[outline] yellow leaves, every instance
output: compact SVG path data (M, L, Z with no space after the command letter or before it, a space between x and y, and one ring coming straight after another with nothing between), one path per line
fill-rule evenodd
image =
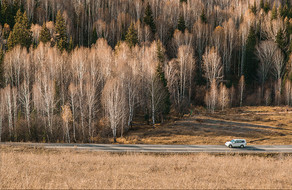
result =
M214 31L214 32L218 32L223 31L223 27L221 26L217 26Z
M72 121L72 113L70 107L67 105L65 105L61 107L62 109L62 118L64 122L68 123L68 122Z

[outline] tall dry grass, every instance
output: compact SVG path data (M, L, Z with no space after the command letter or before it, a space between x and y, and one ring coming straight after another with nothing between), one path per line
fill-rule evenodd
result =
M242 138L246 139L249 145L292 145L292 108L286 107L277 107L259 106L257 107L245 107L229 108L222 111L215 112L214 114L207 112L203 107L194 107L194 116L187 115L183 118L179 118L175 121L170 121L161 125L157 125L154 129L152 126L142 125L134 125L135 130L131 130L124 135L124 137L116 139L118 142L124 144L201 144L215 144L222 145L226 142L234 138Z
M20 188L37 189L43 188L50 189L85 189L89 188L100 189L111 189L118 188L127 189L131 188L140 189L156 189L160 188L167 189L173 189L200 188L207 189L228 188L232 189L239 188L254 188L283 189L292 187L292 157L285 157L269 158L250 156L217 156L204 154L186 155L169 155L115 154L91 152L81 152L65 150L60 150L56 151L39 149L9 148L1 147L1 188L5 189L10 188L22 189Z

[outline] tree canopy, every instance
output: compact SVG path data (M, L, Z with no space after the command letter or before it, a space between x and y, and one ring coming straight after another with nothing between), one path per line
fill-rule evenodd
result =
M56 42L58 49L62 51L67 49L68 44L67 41L67 33L66 24L64 19L62 15L60 10L59 10L56 17L56 25L55 23L56 31Z
M8 42L7 41L8 46L8 50L11 50L14 46L19 45L29 48L32 42L32 33L30 30L30 25L25 11L23 14L20 9L18 11L15 18L15 25L12 31L9 35Z
M144 23L150 27L153 34L157 33L156 32L156 27L153 17L153 13L151 7L149 3L147 3L147 4L144 15Z

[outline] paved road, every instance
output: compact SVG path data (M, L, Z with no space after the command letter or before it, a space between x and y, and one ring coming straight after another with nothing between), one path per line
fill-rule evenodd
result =
M86 150L90 151L113 152L138 152L161 153L199 153L203 152L210 153L292 153L292 145L268 145L248 146L244 148L229 148L223 145L153 145L137 144L133 145L109 144L74 144L52 143L0 143L0 144L15 146L21 146L26 145L24 146L40 147L52 149L63 149Z

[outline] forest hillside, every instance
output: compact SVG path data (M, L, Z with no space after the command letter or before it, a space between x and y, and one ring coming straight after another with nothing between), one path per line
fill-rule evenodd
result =
M153 126L166 120L172 115L179 116L189 113L192 106L203 106L211 113L231 107L252 106L292 106L292 5L290 0L73 0L0 0L0 141L75 142L93 142L96 137L114 137L121 136L130 129L134 120L142 120Z

